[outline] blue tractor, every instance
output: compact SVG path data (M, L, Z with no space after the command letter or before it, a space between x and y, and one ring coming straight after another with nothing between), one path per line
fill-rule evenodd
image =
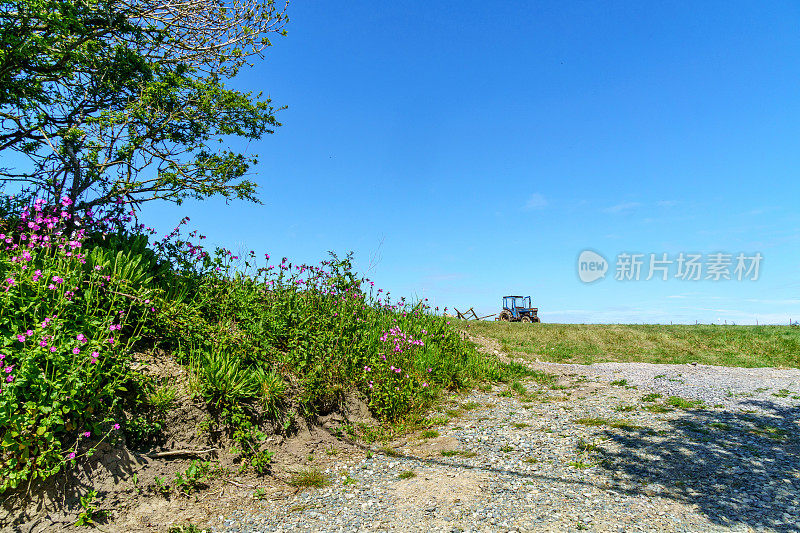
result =
M503 308L499 316L499 320L509 322L539 323L538 312L538 308L532 307L531 296L503 296Z

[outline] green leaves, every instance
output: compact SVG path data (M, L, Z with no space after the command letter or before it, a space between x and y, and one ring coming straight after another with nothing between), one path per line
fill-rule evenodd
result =
M25 156L14 168L4 169L6 178L29 184L27 193L57 199L67 195L74 203L69 209L80 214L98 206L122 211L115 201L120 198L133 205L157 199L178 203L188 198L203 199L214 195L257 202L255 183L243 178L257 158L219 148L233 136L256 140L279 126L271 100L227 88L225 84L251 56L261 54L266 34L283 32L286 16L272 1L250 0L229 6L208 0L193 0L179 4L150 0L132 3L119 0L13 0L0 4L0 152L16 152Z

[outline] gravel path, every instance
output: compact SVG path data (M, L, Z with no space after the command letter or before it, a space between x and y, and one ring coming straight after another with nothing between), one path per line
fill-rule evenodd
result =
M720 405L730 410L755 410L767 412L777 406L788 408L800 406L800 369L768 368L736 368L694 364L680 365L637 363L598 363L590 365L543 363L537 361L533 366L544 371L560 373L575 373L611 381L626 379L630 384L666 395L672 395L701 400L710 405Z
M328 471L330 485L260 501L257 506L233 511L217 520L215 532L282 531L800 531L800 370L738 369L686 365L600 364L589 366L533 363L533 367L558 375L558 383L523 379L525 390L501 387L452 399L446 408L449 422L437 428L439 435L423 439L421 434L394 444L394 456L376 450L343 461Z

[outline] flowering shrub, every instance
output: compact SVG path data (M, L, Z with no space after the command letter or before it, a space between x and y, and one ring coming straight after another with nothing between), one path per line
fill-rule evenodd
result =
M84 229L67 234L64 230L69 215L38 201L30 209L23 210L18 221L0 223L0 277L4 280L0 297L0 364L3 378L0 387L0 492L29 479L49 476L77 457L90 451L96 443L119 429L114 417L120 395L131 376L127 363L128 343L121 341L122 331L128 339L135 337L141 315L148 312L141 295L132 294L126 281L108 273L107 265L87 263L87 254L83 251Z
M133 347L144 339L174 354L196 377L195 393L213 406L249 465L261 473L268 471L270 452L263 448L262 422L267 418L284 431L292 424L285 406L299 405L304 415L333 410L347 392L359 391L379 418L389 422L426 408L443 388L456 389L476 379L503 377L502 366L479 355L445 319L433 312L424 301L411 305L402 300L393 303L390 296L353 272L351 257L332 257L318 265L294 265L285 258L278 262L252 252L241 258L220 247L210 254L200 243L204 238L195 232L180 236L186 218L165 238L151 242L152 230L141 225L120 229L129 219L87 216L75 221L58 206L47 206L41 201L0 222L0 493L27 480L46 477L92 452L97 443L122 431L133 445L160 427L141 400L146 381L129 366Z

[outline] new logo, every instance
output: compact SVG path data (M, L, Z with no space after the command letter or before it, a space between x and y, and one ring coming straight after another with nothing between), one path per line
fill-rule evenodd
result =
M608 270L608 262L602 255L590 250L583 250L578 257L578 275L580 280L585 283L590 283L603 278Z

